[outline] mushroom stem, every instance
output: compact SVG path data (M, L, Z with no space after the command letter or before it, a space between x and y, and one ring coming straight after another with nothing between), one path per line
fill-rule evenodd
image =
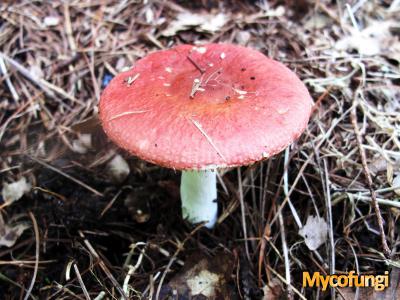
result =
M212 228L215 224L217 219L218 206L217 202L216 175L216 171L212 170L202 170L200 171L190 170L182 172L180 192L181 193L182 209L182 213L183 217L192 223L198 223L206 221L208 222L204 225L208 228Z

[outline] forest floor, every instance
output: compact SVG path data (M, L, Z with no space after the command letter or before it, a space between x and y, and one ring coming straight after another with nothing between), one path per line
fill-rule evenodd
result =
M0 9L0 299L174 299L173 290L177 290L182 300L194 293L193 282L208 295L215 293L214 299L399 299L400 198L400 1L309 1L197 1L195 5L184 1L155 0L139 1L1 1ZM228 42L252 47L283 63L295 72L307 86L315 103L308 127L300 139L279 155L251 166L222 171L219 189L220 219L214 230L191 226L181 219L179 193L179 172L152 165L133 157L112 144L105 136L97 120L97 107L101 92L113 76L150 52L185 43L193 43ZM345 273L353 271L364 274L390 272L391 286L380 293L370 288L302 288L302 272ZM115 178L115 161L123 177ZM203 283L199 274L210 274Z

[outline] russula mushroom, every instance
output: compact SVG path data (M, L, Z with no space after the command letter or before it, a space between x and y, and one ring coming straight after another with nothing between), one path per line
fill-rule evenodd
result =
M212 228L217 220L217 210L216 169L221 168L248 165L265 159L281 151L298 138L306 126L311 112L312 100L305 86L295 74L282 64L269 58L257 51L249 48L228 44L208 44L203 46L181 45L168 50L154 52L137 61L133 68L116 76L103 92L100 102L100 118L106 134L117 144L131 153L145 160L161 166L182 170L181 187L182 212L184 217L193 223L207 221L206 226Z

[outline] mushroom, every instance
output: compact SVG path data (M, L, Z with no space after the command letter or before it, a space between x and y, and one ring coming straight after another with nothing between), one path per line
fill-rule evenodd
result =
M166 50L154 52L137 61L133 68L116 76L102 93L99 108L101 121L106 134L117 144L131 153L147 161L165 167L182 170L181 187L182 215L192 223L206 222L206 227L211 228L215 225L217 218L217 202L216 173L218 168L233 167L247 165L263 160L283 150L301 134L308 122L313 102L305 86L295 74L282 64L267 57L256 50L231 44L207 44L202 46L182 45Z

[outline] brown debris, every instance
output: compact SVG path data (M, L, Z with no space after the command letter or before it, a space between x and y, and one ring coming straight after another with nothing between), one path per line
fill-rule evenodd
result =
M33 188L10 205L0 196L1 234L8 236L0 249L0 295L5 299L20 299L29 294L36 299L114 299L147 299L155 297L162 287L174 288L184 295L189 293L187 281L208 270L222 296L229 299L258 299L287 297L312 299L317 295L327 298L354 297L355 290L335 289L324 292L315 288L301 289L302 271L328 273L332 271L382 272L398 265L398 258L384 256L398 253L400 205L398 199L400 168L399 111L400 105L399 44L399 1L347 1L349 5L337 5L335 1L196 1L30 1L22 0L0 2L0 188L25 176ZM214 231L190 228L180 217L179 173L157 167L120 152L131 172L116 182L106 174L107 164L117 152L99 129L97 118L98 96L109 80L117 73L132 67L137 59L152 51L183 43L199 43L234 42L252 47L285 64L303 79L316 103L308 130L288 150L286 163L282 155L240 170L222 170L219 175L220 219ZM311 251L298 233L310 216L316 216L328 224L328 241ZM91 134L91 146L74 153L74 142L83 134ZM139 76L120 83L134 89ZM396 295L399 289L390 287L383 295ZM359 299L368 294L379 297L369 290L360 290ZM196 21L188 20L186 16L196 16ZM358 109L352 112L354 99ZM193 252L200 253L198 258L191 256ZM15 234L7 235L11 228Z

